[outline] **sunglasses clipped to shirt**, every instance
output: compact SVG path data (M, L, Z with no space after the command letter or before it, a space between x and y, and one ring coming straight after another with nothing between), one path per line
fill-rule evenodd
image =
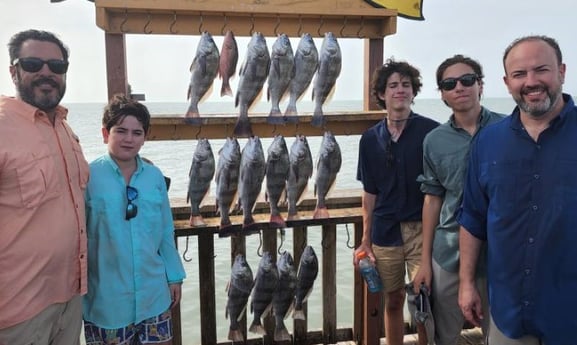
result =
M127 203L126 214L125 219L128 220L132 219L132 218L136 217L138 209L136 204L132 202L137 199L138 195L138 191L136 188L129 186L126 187Z
M18 65L25 71L31 73L35 73L39 71L43 68L44 64L48 65L49 70L56 74L65 74L67 71L69 65L68 61L56 59L43 60L39 58L33 57L26 57L22 58L18 58L13 61L13 65Z
M473 73L468 73L470 74L465 74L457 78L447 78L439 82L439 88L445 91L451 91L457 86L457 82L459 82L465 87L469 87L475 84L479 79L478 75Z

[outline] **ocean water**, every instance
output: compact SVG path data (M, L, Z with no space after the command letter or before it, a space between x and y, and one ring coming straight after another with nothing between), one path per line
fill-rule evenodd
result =
M181 140L179 141L154 141L146 142L141 151L141 155L151 160L172 180L169 196L174 204L182 204L185 199L188 186L188 174L196 140ZM197 246L196 237L179 239L179 250L183 257L187 278L183 285L183 294L181 306L183 337L183 345L200 344L200 306L198 277ZM342 225L337 228L337 327L352 327L353 305L353 274L352 257L353 249L348 246L352 243L353 228ZM106 152L106 146L103 142L101 132L101 116L105 103L64 103L70 110L68 120L73 129L78 136L87 160L91 161ZM226 292L224 291L230 275L230 240L215 238L215 267L217 336L220 342L226 340L229 322L225 317ZM357 188L362 188L356 177L357 155L359 135L337 136L342 151L343 163L336 181L335 190ZM438 99L417 99L413 107L413 111L441 122L447 121L450 114L449 108ZM309 330L322 329L321 271L314 286L315 288L309 299L309 317L308 326ZM144 102L153 116L169 114L185 114L188 103L166 103ZM352 111L362 109L362 103L359 99L351 101L331 101L324 106L325 113L344 111ZM199 107L201 114L220 113L237 113L232 102L201 103ZM489 98L482 100L482 104L492 110L506 114L512 111L514 104L510 98ZM260 238L256 235L247 236L247 259L255 275L260 258L257 252ZM320 261L322 251L320 229L310 229L308 240L315 250ZM310 137L309 143L315 163L320 147L320 137ZM290 227L286 232L285 240L280 250L292 250L292 233ZM250 113L267 113L269 105L265 102L260 102ZM211 145L215 155L223 144L223 140L211 140ZM299 111L310 112L313 106L311 102L299 103ZM263 149L267 149L272 139L263 137ZM295 138L286 138L289 148ZM287 327L292 331L292 322L286 320ZM309 190L315 187L312 179L309 183ZM239 139L242 148L247 139ZM214 182L209 193L214 196ZM248 314L249 325L253 315ZM249 333L249 337L258 337Z

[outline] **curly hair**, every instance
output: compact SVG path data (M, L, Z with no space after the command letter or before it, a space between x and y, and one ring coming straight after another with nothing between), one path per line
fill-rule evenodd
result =
M34 40L54 43L60 48L64 61L68 61L69 55L69 50L57 36L51 32L32 29L28 30L19 32L12 36L8 44L9 51L10 63L12 64L15 59L20 57L20 51L23 43L28 40Z
M102 126L110 131L112 127L122 122L127 115L134 116L142 125L145 132L147 134L150 126L150 114L146 106L136 101L126 97L124 94L115 94L106 107L105 107L102 119Z
M373 74L372 87L372 94L375 98L378 105L379 105L384 109L386 109L386 102L379 98L379 94L383 92L386 88L387 82L392 74L397 73L403 77L407 77L410 79L413 91L413 96L415 96L419 93L422 86L420 71L408 63L403 61L396 62L391 58L386 60L385 64L376 69Z

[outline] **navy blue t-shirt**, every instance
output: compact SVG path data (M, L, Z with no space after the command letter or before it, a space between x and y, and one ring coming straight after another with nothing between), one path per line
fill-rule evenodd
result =
M426 134L439 125L440 123L412 112L405 128L397 142L392 142L385 119L363 133L359 145L359 153L357 179L362 182L364 191L370 194L376 195L376 199L372 217L371 230L372 243L381 246L399 246L403 244L400 228L400 222L411 221L421 221L424 194L420 190L420 185L416 180L423 170L423 151L422 144Z

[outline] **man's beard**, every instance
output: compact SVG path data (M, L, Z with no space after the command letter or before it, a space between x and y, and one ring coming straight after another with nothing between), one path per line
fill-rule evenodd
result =
M548 113L556 104L562 96L562 92L560 88L552 91L550 89L543 86L531 88L525 88L521 91L521 95L517 98L515 100L520 109L534 117L540 117ZM534 90L543 90L547 94L547 98L543 101L537 104L533 104L525 101L523 98L523 94L530 92Z
M49 111L54 109L59 104L65 93L66 87L65 83L59 84L55 81L46 77L37 79L28 84L23 83L19 75L18 78L17 89L21 99L27 103L36 107L44 111ZM59 90L56 96L42 93L39 95L35 95L34 88L39 86L44 83L48 84Z

